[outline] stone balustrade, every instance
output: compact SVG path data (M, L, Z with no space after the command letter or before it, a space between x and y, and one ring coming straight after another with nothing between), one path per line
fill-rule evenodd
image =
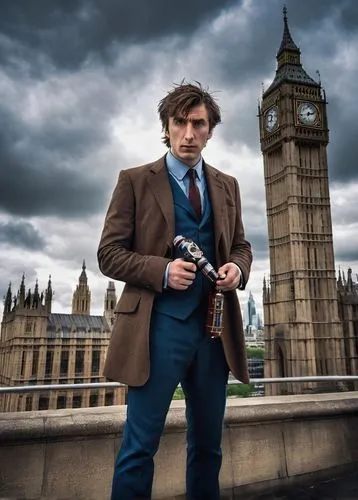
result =
M228 400L223 441L223 464L220 478L223 499L250 498L256 494L332 475L355 466L358 460L358 392L328 394L267 397ZM89 500L108 500L114 459L120 443L126 410L125 406L111 407L33 412L5 413L0 414L0 498L14 499ZM153 493L153 499L185 498L185 436L186 426L183 402L173 402L168 415L165 431L156 460L156 470Z

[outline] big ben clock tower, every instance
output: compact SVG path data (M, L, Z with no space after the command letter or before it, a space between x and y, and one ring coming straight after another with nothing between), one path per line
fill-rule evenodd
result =
M264 283L263 295L265 327L265 377L305 376L345 374L343 331L339 316L333 245L327 162L328 131L325 95L320 83L313 80L302 67L299 49L293 41L288 27L286 7L283 12L284 26L283 38L277 54L277 68L274 80L263 94L259 110L260 137L264 166L270 260L270 280ZM271 394L300 392L314 389L314 384L284 384L269 387Z

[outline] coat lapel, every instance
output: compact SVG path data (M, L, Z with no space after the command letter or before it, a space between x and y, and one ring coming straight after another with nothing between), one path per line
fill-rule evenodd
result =
M173 240L175 236L175 221L173 197L164 156L151 165L149 176L147 178L148 184L158 204L158 207L162 213L168 228L168 239L167 244L171 249ZM214 220L214 224L216 251L218 255L219 242L223 232L223 224L225 204L225 196L224 189L217 170L209 165L204 163L204 168L209 195L211 202Z
M150 169L150 172L147 178L149 186L158 204L158 206L163 215L168 227L168 240L167 244L171 249L175 233L175 223L173 199L171 188L168 176L169 175L167 169L164 156L154 163Z
M218 255L219 242L222 235L224 226L223 221L224 216L225 200L225 195L223 186L218 174L218 171L209 165L205 164L204 166L209 195L211 202L214 219L215 242L216 246L216 254Z

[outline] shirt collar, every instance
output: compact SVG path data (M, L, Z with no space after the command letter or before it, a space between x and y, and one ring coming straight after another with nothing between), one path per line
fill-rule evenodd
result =
M189 168L190 167L175 157L170 150L169 150L166 156L166 161L167 167L169 171L178 181L182 181L186 174ZM199 179L201 181L203 173L203 160L201 156L198 162L193 168L196 172Z

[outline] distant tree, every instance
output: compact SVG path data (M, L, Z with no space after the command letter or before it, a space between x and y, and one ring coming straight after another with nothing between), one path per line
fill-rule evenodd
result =
M227 389L227 396L245 397L249 397L255 389L254 384L228 384ZM182 387L178 387L175 391L172 400L183 400L185 397Z
M177 387L174 394L172 399L175 400L181 400L185 398L185 396L182 388L181 387Z
M247 347L246 349L247 353L247 357L249 358L264 359L264 350L263 348L255 347Z
M227 396L246 397L252 396L251 395L255 388L253 384L229 384L227 387Z

